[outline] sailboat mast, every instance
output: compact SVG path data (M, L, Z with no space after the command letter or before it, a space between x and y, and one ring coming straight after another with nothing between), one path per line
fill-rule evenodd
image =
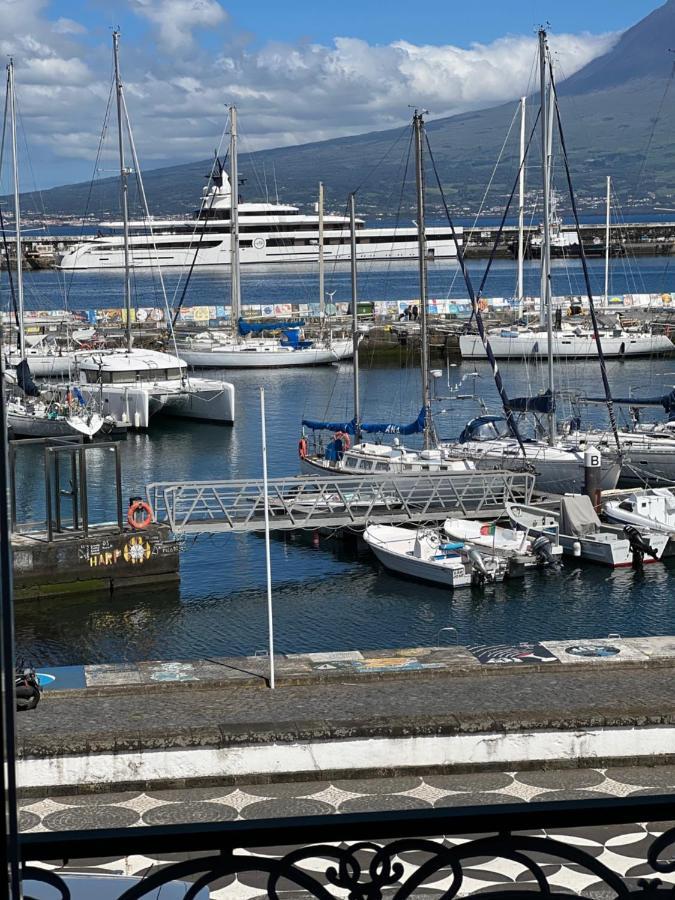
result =
M19 327L19 349L21 360L25 359L24 302L21 239L20 195L16 127L16 108L13 59L11 57L7 66L8 78L8 89L10 105L12 155L14 198L15 239L16 243L17 300Z
M355 427L355 442L360 441L360 427L361 423L360 406L358 345L359 341L358 320L357 273L357 253L355 207L355 192L349 194L349 200L351 275L352 338L353 354L353 393L354 397L353 408Z
M319 236L318 239L318 263L319 285L319 313L322 323L325 315L325 284L324 237L324 187L323 182L319 182L318 217Z
M546 315L548 353L548 388L554 398L553 359L553 323L551 297L550 270L550 151L551 141L550 137L551 121L547 95L547 59L546 32L541 28L539 35L541 118L542 173L543 185L543 238L541 250L541 302L545 307ZM552 399L552 408L549 414L549 444L554 445L556 437L555 403Z
M416 155L417 224L418 236L420 314L421 332L420 331L421 351L422 401L425 412L424 437L424 449L429 449L431 445L431 408L427 312L427 263L424 200L425 194L423 157L424 113L416 110L413 117Z
M237 126L237 108L232 104L229 109L230 115L230 167L231 211L231 319L233 328L236 329L240 316L241 302L239 244L238 189Z
M611 185L611 176L607 176L606 207L605 251L604 294L604 304L607 309L608 306L609 278L610 235L610 225Z
M518 301L518 313L519 317L523 315L524 286L524 216L525 194L525 154L526 124L526 97L522 97L520 101L520 146L519 197L518 243L517 297Z
M123 88L120 74L119 57L119 31L113 31L114 73L116 89L118 144L120 175L120 191L123 220L124 276L124 304L126 321L125 326L126 344L128 352L132 349L131 322L131 287L129 241L128 183L129 170L126 166L125 159L123 133Z

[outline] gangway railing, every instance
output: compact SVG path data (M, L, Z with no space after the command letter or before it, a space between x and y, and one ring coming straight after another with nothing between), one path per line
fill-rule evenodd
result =
M495 471L446 474L372 475L357 477L292 477L270 480L268 484L268 505L271 530L284 530L353 527L365 526L368 522L383 523L439 521L451 515L487 517L503 513L507 503L531 503L535 477L528 473ZM239 533L264 530L265 495L262 480L217 481L158 482L147 485L147 496L157 522L168 524L177 534L226 532Z

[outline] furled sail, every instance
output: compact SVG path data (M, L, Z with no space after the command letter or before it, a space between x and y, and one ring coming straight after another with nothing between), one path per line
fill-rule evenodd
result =
M406 425L394 423L383 423L381 424L367 423L361 423L361 431L367 433L378 433L410 435L424 432L427 410L423 406L416 420Z
M16 368L16 376L18 385L27 396L36 397L40 395L40 392L33 380L29 365L26 359L22 359Z
M353 436L356 431L356 423L355 418L347 422L332 422L302 419L302 426L314 430L323 430L335 432L344 432Z

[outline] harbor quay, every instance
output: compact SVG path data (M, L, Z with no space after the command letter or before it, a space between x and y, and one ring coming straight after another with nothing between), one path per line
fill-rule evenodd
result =
M675 636L627 638L612 634L607 638L492 645L419 647L404 649L275 655L275 688L270 689L270 658L265 656L41 668L44 697L34 713L18 716L17 784L23 797L94 792L321 779L377 777L479 771L668 764L675 760Z

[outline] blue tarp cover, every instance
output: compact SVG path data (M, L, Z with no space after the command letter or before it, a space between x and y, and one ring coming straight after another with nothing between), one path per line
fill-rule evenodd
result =
M414 422L404 425L393 423L361 423L360 431L367 433L379 433L409 435L423 432L426 418L426 410L423 408ZM351 435L356 433L356 422L353 418L350 422L331 422L302 419L302 425L313 430L343 431Z
M241 335L260 333L264 331L277 330L283 330L303 327L305 324L304 320L289 322L250 323L239 317L238 324L239 331Z
M511 410L521 412L528 412L551 413L554 407L553 397L549 389L543 394L532 397L522 397L510 398L508 402Z

